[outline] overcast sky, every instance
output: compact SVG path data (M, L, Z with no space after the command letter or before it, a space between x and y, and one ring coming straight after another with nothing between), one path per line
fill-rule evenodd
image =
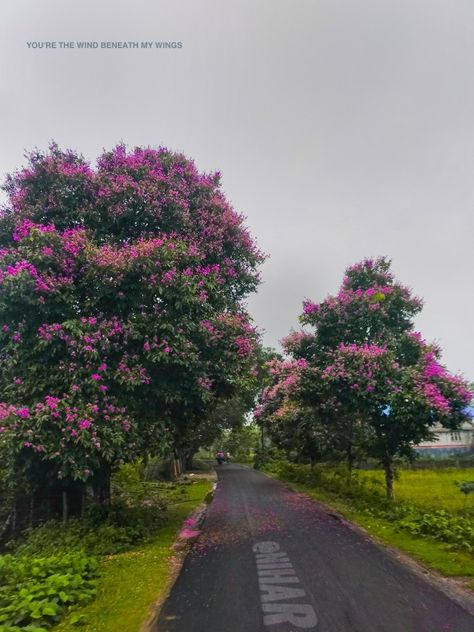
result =
M266 344L274 345L296 325L303 297L318 302L338 289L345 267L367 256L388 255L396 275L426 301L416 325L427 339L440 342L447 366L474 381L473 289L474 39L474 1L461 0L2 0L0 8L0 175L21 166L25 149L46 148L52 138L64 147L78 148L89 160L121 140L132 145L165 145L193 157L201 170L221 169L224 190L236 209L245 214L253 234L270 258L263 268L263 285L249 304L257 324L266 330ZM183 49L28 50L26 41L182 41Z

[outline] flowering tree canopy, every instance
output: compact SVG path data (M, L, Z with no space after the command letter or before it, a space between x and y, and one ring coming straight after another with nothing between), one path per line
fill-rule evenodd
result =
M408 288L395 281L390 271L390 262L383 257L374 261L369 259L348 268L338 294L327 298L321 304L305 301L301 322L315 327L318 347L336 348L341 342L362 344L366 342L381 344L387 344L404 332L411 330L413 326L412 319L422 308L422 300L413 296Z
M292 418L294 432L301 431L301 425L295 427L294 419L304 417L306 435L324 445L345 451L350 459L360 449L379 460L385 466L388 496L393 496L393 459L396 454L411 456L413 444L432 437L432 427L438 423L454 429L466 418L466 407L472 396L467 384L460 376L450 374L440 362L440 349L425 342L419 333L413 331L413 316L421 309L422 301L412 296L411 291L394 280L388 260L382 258L375 260L366 260L348 269L338 294L318 304L305 301L301 322L314 327L314 333L294 332L283 341L285 350L295 359L285 361L291 375L281 371L276 373L272 388L264 390L257 416L278 440L281 430L291 432ZM282 419L291 422L284 425Z
M155 450L166 440L170 445L184 444L210 407L220 398L234 395L251 375L258 336L241 302L258 284L257 266L263 259L243 224L243 218L232 209L220 189L219 174L200 174L191 160L165 149L138 149L128 152L122 144L100 156L94 169L76 152L61 150L53 144L47 153L33 152L25 168L8 177L5 188L10 200L0 214L0 393L0 438L15 463L47 463L60 478L86 481L100 466Z

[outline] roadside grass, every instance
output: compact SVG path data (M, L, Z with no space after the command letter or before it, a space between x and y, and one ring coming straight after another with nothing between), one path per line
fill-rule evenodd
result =
M392 519L387 518L390 514L380 509L383 472L358 471L356 475L359 481L363 481L362 486L356 486L351 489L345 488L339 478L337 490L326 488L324 477L315 482L303 482L292 476L291 466L278 467L274 465L262 468L266 473L287 483L296 491L302 492L336 510L346 519L364 528L367 532L386 545L394 547L410 555L418 561L448 577L459 578L464 585L474 590L474 556L472 551L464 550L424 534L414 534L401 529L395 513ZM452 516L461 516L468 519L472 516L472 525L474 529L474 513L472 509L472 500L464 495L456 488L455 481L474 480L474 468L458 470L453 468L449 470L423 471L401 471L396 486L397 503L400 508L406 503L422 512L444 510Z
M187 493L180 502L176 502L168 512L165 525L161 527L152 541L135 547L129 551L108 556L101 560L99 568L100 574L97 586L97 595L93 602L73 610L60 624L53 628L53 632L67 632L77 628L84 632L137 632L150 614L150 609L167 586L170 574L171 559L175 554L172 547L181 526L187 515L202 503L213 485L208 481L197 481L186 487Z

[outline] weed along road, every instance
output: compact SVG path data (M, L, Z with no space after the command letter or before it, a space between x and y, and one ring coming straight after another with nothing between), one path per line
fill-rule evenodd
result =
M156 624L155 632L295 632L301 630L324 632L474 632L474 616L368 539L303 495L291 491L281 484L252 469L225 463L217 469L219 478L215 496L206 517L201 535L189 555Z

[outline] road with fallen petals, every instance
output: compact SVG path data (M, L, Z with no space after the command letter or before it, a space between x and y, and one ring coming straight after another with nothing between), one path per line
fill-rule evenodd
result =
M218 466L218 482L214 499L209 508L200 535L186 559L182 570L161 612L153 632L295 632L301 630L324 632L474 632L474 616L466 609L363 534L315 502L257 471L233 464Z

